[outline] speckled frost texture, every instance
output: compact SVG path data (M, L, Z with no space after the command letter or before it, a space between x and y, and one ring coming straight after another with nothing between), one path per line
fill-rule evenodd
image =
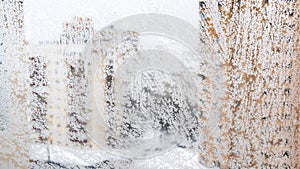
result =
M0 123L0 157L1 167L6 167L1 165L4 160L11 168L12 166L19 167L24 167L28 165L28 161L29 159L27 154L28 150L29 135L29 123L25 120L28 116L27 111L27 104L28 100L26 100L28 88L28 83L27 82L29 75L25 68L26 58L26 52L24 48L23 14L23 1L0 1L0 80Z
M191 52L185 50L194 44L187 47L166 36L147 36L131 30L119 30L112 26L98 31L102 26L125 16L146 12L181 13L180 8L189 2L182 0L174 2L174 12L164 8L170 1L155 1L149 0L135 1L132 9L139 5L144 6L135 11L118 11L119 7L126 8L116 1L108 1L91 6L82 3L82 6L65 3L80 16L70 17L71 13L66 12L66 16L55 20L66 19L62 25L51 24L59 34L55 40L44 40L50 37L42 35L53 28L45 29L40 25L31 23L48 21L42 12L27 17L30 24L42 31L33 36L29 34L29 42L24 41L24 31L23 0L1 0L0 5L0 168L54 168L118 168L122 169L159 168L201 168L212 167L225 169L250 168L279 168L296 169L300 168L300 14L300 0L201 0L195 9L199 9L200 27L201 56L192 56ZM158 23L163 27L162 14L159 19L152 21L142 26L156 27L149 24ZM185 63L186 67L178 64L176 57L169 57L168 52L180 57L180 61ZM154 63L170 70L175 70L169 72L153 67ZM81 17L84 7L90 12L88 17ZM34 5L48 7L53 1ZM220 102L218 94L222 95L226 89L226 97ZM193 75L194 82L186 83L189 75ZM183 27L173 26L174 30L188 30ZM148 50L154 46L163 51ZM216 48L212 53L206 46ZM192 94L202 96L193 100ZM97 46L90 51L91 44ZM103 9L105 14L96 12ZM145 51L142 59L138 57ZM218 62L221 56L221 68ZM222 86L225 78L226 87ZM39 35L43 41L38 42ZM209 122L214 123L210 129ZM212 60L218 63L208 63ZM87 55L86 50L92 52Z
M86 126L88 121L87 116L88 111L86 91L87 85L85 66L85 61L81 55L81 51L73 51L68 48L64 51L64 60L66 67L66 72L67 80L66 84L67 89L68 117L68 121L69 137L71 141L77 143L82 144L87 143L87 131ZM75 17L72 22L65 23L63 32L62 37L62 43L69 46L74 45L79 45L83 46L89 39L93 33L93 26L91 20L88 18Z
M124 138L118 138L117 136L118 130L121 131L119 127L119 123L122 123L118 117L115 105L116 105L115 100L115 74L116 66L121 63L123 59L131 53L136 53L138 49L138 40L136 32L125 32L115 30L113 27L108 27L108 28L100 32L99 36L95 36L101 40L100 44L104 47L105 46L109 49L101 48L101 55L103 58L102 62L103 64L103 71L105 80L104 84L105 106L107 121L109 128L107 131L107 141L110 146L118 148L122 147L122 142L125 147L130 145L130 143L124 143L127 140ZM132 137L137 137L140 133L136 130L131 133L125 130L123 131L126 133L120 133L125 137L130 133ZM131 124L127 124L129 129ZM129 130L134 130L134 127ZM119 46L112 46L116 44Z
M47 97L49 92L48 91L48 85L47 87L48 80L45 78L47 77L46 70L46 65L44 57L38 56L34 57L30 57L29 59L31 63L29 68L30 72L30 94L29 94L31 106L30 107L32 126L33 130L37 133L37 140L42 143L43 143L48 140L47 113L48 104Z
M271 0L255 1L225 0L227 1L200 1L200 36L202 41L214 45L223 55L223 66L227 80L227 95L220 122L222 133L220 138L212 138L211 142L207 143L208 150L200 153L200 159L209 166L220 166L220 168L299 168L300 151L299 124L300 119L299 110L300 79L299 50L299 43L300 1L289 1L285 0L275 1ZM221 154L219 157L215 150Z

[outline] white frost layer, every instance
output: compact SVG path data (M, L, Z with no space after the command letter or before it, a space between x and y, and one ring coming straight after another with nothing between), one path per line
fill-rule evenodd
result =
M121 164L125 161L130 161L129 167L133 169L143 168L144 169L162 168L167 169L181 169L185 168L192 169L208 169L199 163L198 158L199 157L198 153L189 151L185 149L181 148L174 148L169 151L165 153L151 158L139 159L129 159L115 155L105 151L101 150L94 151L89 149L76 149L63 146L51 145L42 145L37 144L31 145L30 152L30 157L35 160L46 161L48 160L48 153L49 155L49 160L56 163L77 165L82 166L92 166L102 161L109 160L117 166L119 162Z

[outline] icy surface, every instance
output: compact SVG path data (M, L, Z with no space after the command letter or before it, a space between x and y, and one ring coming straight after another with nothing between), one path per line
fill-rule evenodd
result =
M239 1L227 0L204 1L182 0L133 0L129 2L122 0L88 0L84 2L77 0L54 1L44 0L7 0L0 2L0 168L126 168L131 169L150 168L203 168L207 167L224 168L299 168L300 150L299 114L300 107L299 16L300 2L288 0Z

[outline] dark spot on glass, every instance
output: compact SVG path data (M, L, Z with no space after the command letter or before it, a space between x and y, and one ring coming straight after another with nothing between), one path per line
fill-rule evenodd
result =
M286 96L291 95L291 89L290 88L286 88L284 91L284 93Z
M289 157L289 152L287 151L285 151L283 155L283 157Z
M198 76L202 79L200 80L205 80L207 78L202 74L198 74Z
M222 7L221 3L219 1L218 3L218 7Z
M205 2L204 1L200 1L199 3L199 7L202 8L206 7L205 6Z
M286 68L292 68L292 62L288 62L290 63L287 63Z
M291 76L287 76L287 77L285 81L289 83L291 83L292 79L292 77Z

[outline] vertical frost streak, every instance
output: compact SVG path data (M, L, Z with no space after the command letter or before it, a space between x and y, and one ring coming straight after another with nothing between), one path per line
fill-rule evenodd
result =
M299 80L299 29L299 1L240 1L231 0L229 1L200 2L200 18L201 40L214 45L223 55L223 67L226 73L227 83L227 94L220 124L222 128L221 140L222 144L218 145L212 141L207 145L212 148L217 148L221 152L221 156L217 156L213 151L201 152L200 156L207 156L207 161L209 165L221 164L221 168L247 168L251 167L260 168L299 168Z

